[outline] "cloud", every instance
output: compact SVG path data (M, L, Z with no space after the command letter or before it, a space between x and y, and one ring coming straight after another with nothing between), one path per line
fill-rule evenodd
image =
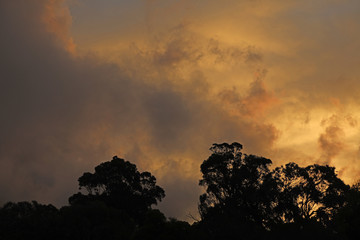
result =
M70 34L70 29L72 21L72 17L70 13L69 8L65 4L67 3L63 0L62 1L56 0L48 0L44 6L46 10L43 12L42 19L43 22L46 26L48 31L56 36L57 40L61 43L66 50L72 54L76 55L76 47L74 43L73 39Z
M344 150L345 145L344 136L344 132L340 126L336 116L334 116L330 118L330 122L328 126L326 127L325 132L320 135L318 140L319 146L322 152L321 161L323 164L327 164L330 165L333 158L334 158L343 150Z
M213 142L240 141L253 150L270 146L276 138L276 129L271 125L237 118L228 113L218 101L212 99L213 91L205 72L191 67L192 64L204 64L203 57L222 58L240 58L243 62L256 61L256 57L251 57L247 48L238 56L236 51L218 47L218 52L212 52L208 46L191 45L191 36L170 37L168 41L162 42L157 49L147 49L124 56L122 66L91 55L77 55L70 34L71 17L63 1L50 1L40 0L35 2L21 1L1 2L0 23L4 38L0 38L1 70L0 107L1 111L0 130L0 172L0 201L36 200L60 206L66 204L68 197L77 191L77 178L101 162L110 160L113 155L117 155L137 164L140 169L151 171L158 177L160 185L165 186L170 200L164 205L164 209L172 215L186 217L179 212L196 211L199 190L197 185L200 164L210 154L207 150ZM169 203L182 195L182 201L175 203ZM181 75L182 67L188 67L188 72ZM137 61L124 61L132 58Z
M255 77L254 81L250 84L250 88L246 96L242 97L238 94L236 88L234 88L231 90L225 90L219 93L220 97L224 103L230 105L231 111L235 114L239 116L248 116L255 119L262 115L268 109L276 105L279 100L276 98L272 92L267 90L264 81L265 70L255 72Z
M163 201L159 206L162 210L166 212L168 217L175 217L183 219L192 223L193 219L190 219L190 215L196 217L199 219L197 209L198 199L201 193L201 189L192 187L192 186L197 185L198 181L195 181L191 179L181 178L175 179L169 179L164 186L167 190L168 189L166 198Z
M125 132L129 131L125 126L135 125L136 121L129 120L134 112L127 111L127 115L119 114L114 120L113 116L127 108L126 104L117 106L113 103L124 102L128 97L135 106L137 97L130 94L139 86L119 74L118 67L100 63L95 59L89 58L85 59L75 58L66 51L68 47L58 43L58 34L48 30L42 18L51 9L48 1L37 1L33 3L25 1L2 2L1 13L1 28L5 37L0 40L0 46L2 53L1 60L1 119L0 130L2 134L0 140L0 158L6 174L1 174L1 188L6 194L0 196L1 201L31 199L53 202L57 204L64 204L71 192L76 191L76 180L83 170L87 169L100 161L111 159L109 142L113 139L112 125L120 125L119 131ZM52 1L57 6L63 1ZM69 25L65 20L64 25Z
M92 171L94 166L117 155L136 164L140 170L152 172L168 194L160 208L170 215L186 218L186 214L196 212L199 190L197 183L200 176L199 165L208 157L210 144L236 141L243 144L246 152L271 158L276 165L294 161L304 165L316 162L334 164L346 179L352 179L358 172L358 102L359 69L357 65L359 42L357 1L349 1L349 5L336 1L324 1L314 4L302 1L277 0L269 4L262 1L231 1L225 5L215 1L199 2L183 1L179 2L151 1L139 4L131 3L132 14L114 14L102 22L100 17L82 12L80 8L70 11L65 0L19 1L0 1L1 54L0 63L0 133L0 201L36 200L59 205L66 204L67 197L77 191L77 179L84 171ZM101 3L103 11L110 8L116 13L116 7L123 9L130 3L120 1L115 4ZM345 166L354 165L350 170ZM84 1L83 4L96 4Z

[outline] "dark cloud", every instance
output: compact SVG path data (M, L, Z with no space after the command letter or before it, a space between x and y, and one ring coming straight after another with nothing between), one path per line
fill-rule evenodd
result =
M1 174L2 190L9 193L0 196L1 201L39 198L39 200L48 201L61 199L57 204L66 202L67 195L75 189L77 176L86 168L103 158L108 146L107 126L115 123L110 114L113 110L121 111L126 105L113 109L113 102L123 102L130 97L132 102L136 102L136 98L131 95L132 89L136 89L136 84L120 76L116 67L99 63L94 59L74 59L56 40L56 36L48 32L42 18L46 14L48 1L38 1L31 3L24 1L2 2L1 13L1 29L5 37L0 39L1 57L1 82L0 95L1 117L0 158L5 167L1 169L12 174ZM121 126L125 126L125 122L135 122L125 118L132 113L121 115L114 121Z
M232 62L237 61L241 61L249 64L261 62L262 60L262 55L259 50L255 47L250 45L242 48L231 46L222 46L221 42L218 40L214 39L210 39L207 48L209 52L210 53L215 56L215 62L220 62L228 64L234 63Z
M325 132L320 134L318 141L318 143L322 153L320 161L321 163L331 165L332 163L332 159L336 158L345 148L345 143L344 138L345 134L342 128L339 117L336 115L334 115L328 119L322 121L325 126L326 124Z
M158 176L159 182L165 189L169 198L162 206L171 216L184 216L183 211L195 211L199 190L197 185L200 164L209 154L208 149L212 143L239 141L245 145L249 152L270 148L279 134L273 125L234 116L227 111L223 102L213 99L209 93L211 89L203 72L191 70L185 81L173 66L177 64L200 62L205 54L215 59L240 58L244 61L257 62L261 57L247 48L239 52L233 49L200 48L181 36L164 44L165 48L136 55L137 61L124 63L120 67L91 56L76 56L70 47L71 40L66 29L69 25L67 10L61 10L58 15L53 12L63 1L19 1L0 1L0 27L2 34L0 41L0 107L1 111L0 126L0 201L36 200L59 205L66 204L68 196L77 191L77 179L84 171L90 171L101 162L110 160L114 154L138 164L139 169L148 170ZM260 82L255 82L250 91L251 101L267 101L267 93Z
M198 180L183 178L177 178L175 179L168 179L164 186L165 189L168 189L166 193L166 198L164 198L163 202L159 204L159 207L165 211L169 217L175 217L183 219L191 222L194 220L189 217L191 216L199 218L197 210L197 205L199 201L199 197L202 191L200 188L196 188L193 186L198 184Z
M327 164L331 164L331 160L337 156L343 149L344 148L343 139L340 138L344 135L344 134L342 129L340 127L336 126L328 126L325 131L325 133L322 133L319 138L318 142L323 154L322 158L324 158L322 162L322 163Z

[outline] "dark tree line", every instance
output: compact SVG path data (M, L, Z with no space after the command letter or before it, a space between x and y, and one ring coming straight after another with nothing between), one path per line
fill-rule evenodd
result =
M96 167L94 173L85 173L78 179L80 191L69 198L69 205L58 209L51 205L40 204L35 201L29 202L7 203L0 208L0 239L127 239L131 240L150 239L302 239L358 239L360 235L360 183L351 187L347 185L337 176L335 168L316 164L304 167L291 163L271 169L271 160L259 156L243 154L241 143L224 144L214 144L210 149L213 153L201 165L202 178L199 183L206 191L200 196L199 207L200 220L192 224L174 219L168 219L161 211L151 208L165 197L165 191L156 184L156 179L150 172L139 172L134 164L115 156L111 161L102 163Z
M200 196L200 202L199 209L202 219L201 223L209 236L215 239L261 239L276 238L280 239L297 238L321 239L325 238L334 239L344 239L348 231L340 228L339 221L345 223L350 216L341 215L339 214L350 207L350 202L360 201L358 188L351 188L338 177L333 167L314 164L306 167L301 167L294 163L289 163L283 166L270 170L271 160L253 155L242 154L242 145L238 143L224 144L214 144L211 149L212 154L201 166L202 177L200 185L205 187L206 192Z

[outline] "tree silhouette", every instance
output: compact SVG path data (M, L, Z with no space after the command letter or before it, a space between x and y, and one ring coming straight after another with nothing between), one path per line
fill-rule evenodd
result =
M354 239L360 237L359 225L360 221L360 182L350 187L338 177L333 167L314 164L304 167L291 163L270 170L271 160L259 156L243 154L241 143L231 143L213 144L210 149L212 153L201 165L202 178L198 183L205 188L205 193L200 196L199 209L201 220L192 224L174 219L167 219L161 210L151 208L165 197L164 190L156 184L156 178L148 172L139 172L134 164L114 156L111 161L102 163L95 167L95 173L86 172L78 179L80 191L69 198L70 205L58 209L51 205L43 205L36 202L7 203L0 208L0 239L114 239L136 240L141 239L171 239L175 240L186 239L327 239Z
M350 190L346 192L345 197L346 201L343 207L337 211L337 213L334 218L334 230L339 233L342 239L360 239L360 228L359 230L360 223L360 182L357 182L352 186Z
M228 234L227 238L236 237L232 234L238 234L240 228L252 234L259 234L265 230L272 207L272 200L273 190L276 189L268 167L271 163L271 160L253 155L248 155L241 153L242 145L236 142L231 144L214 144L210 149L212 152L211 156L201 164L202 179L198 183L206 188L206 193L200 196L199 210L203 222L209 225L209 230L217 237L225 238L224 233Z
M274 170L274 179L276 179L279 193L278 192L277 206L274 212L278 213L278 220L288 224L294 222L296 223L313 220L327 226L338 209L342 207L345 202L345 194L349 187L339 178L335 172L335 168L326 165L324 166L315 164L305 167L301 167L294 163L289 163L284 166L279 167Z
M58 233L57 228L59 220L59 214L58 209L51 205L46 205L40 204L35 201L30 202L20 202L16 203L10 202L6 203L0 210L0 239L58 239Z
M156 178L148 172L138 172L136 165L115 156L114 155L112 161L102 163L95 168L95 172L93 173L86 172L78 179L80 188L87 190L87 195L84 195L80 192L69 198L70 205L79 204L89 201L103 201L108 205L124 211L131 215L141 215L150 209L151 205L156 204L165 197L165 193L163 189L156 184Z
M84 239L88 240L107 239L130 239L136 228L136 223L130 215L120 209L109 206L103 201L92 200L78 204L62 207L60 210L60 218L61 220L59 226L61 239Z
M208 232L211 237L227 239L238 238L240 228L244 239L260 239L271 236L278 238L282 236L290 237L294 234L307 238L317 236L335 236L332 231L333 220L337 213L344 205L346 201L345 196L349 188L335 173L335 168L316 164L305 167L301 167L293 162L270 171L271 160L253 155L242 154L242 145L238 143L213 144L210 149L212 153L210 157L201 164L202 178L198 184L205 187L206 192L200 196L199 212L202 218L201 224Z
M157 209L154 209L147 212L144 223L140 226L133 236L133 240L175 240L192 239L190 229L190 224L186 222L175 220L177 219L171 219L167 220L164 214Z

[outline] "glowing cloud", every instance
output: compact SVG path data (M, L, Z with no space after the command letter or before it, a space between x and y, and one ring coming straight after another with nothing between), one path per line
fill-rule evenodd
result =
M335 165L347 182L353 181L359 172L359 117L360 71L358 65L360 57L360 28L359 1L300 1L275 0L270 2L263 1L231 0L225 4L219 1L93 1L78 0L78 4L69 6L70 2L65 0L35 1L18 0L0 2L1 49L0 128L0 186L2 193L0 201L36 199L61 205L66 203L66 198L76 191L77 177L94 166L117 155L137 164L140 169L151 171L166 190L167 196L162 206L168 216L184 217L190 212L195 215L198 196L199 165L209 156L208 148L214 143L238 141L244 145L246 152L271 158L276 165L293 161L303 165L319 162Z

